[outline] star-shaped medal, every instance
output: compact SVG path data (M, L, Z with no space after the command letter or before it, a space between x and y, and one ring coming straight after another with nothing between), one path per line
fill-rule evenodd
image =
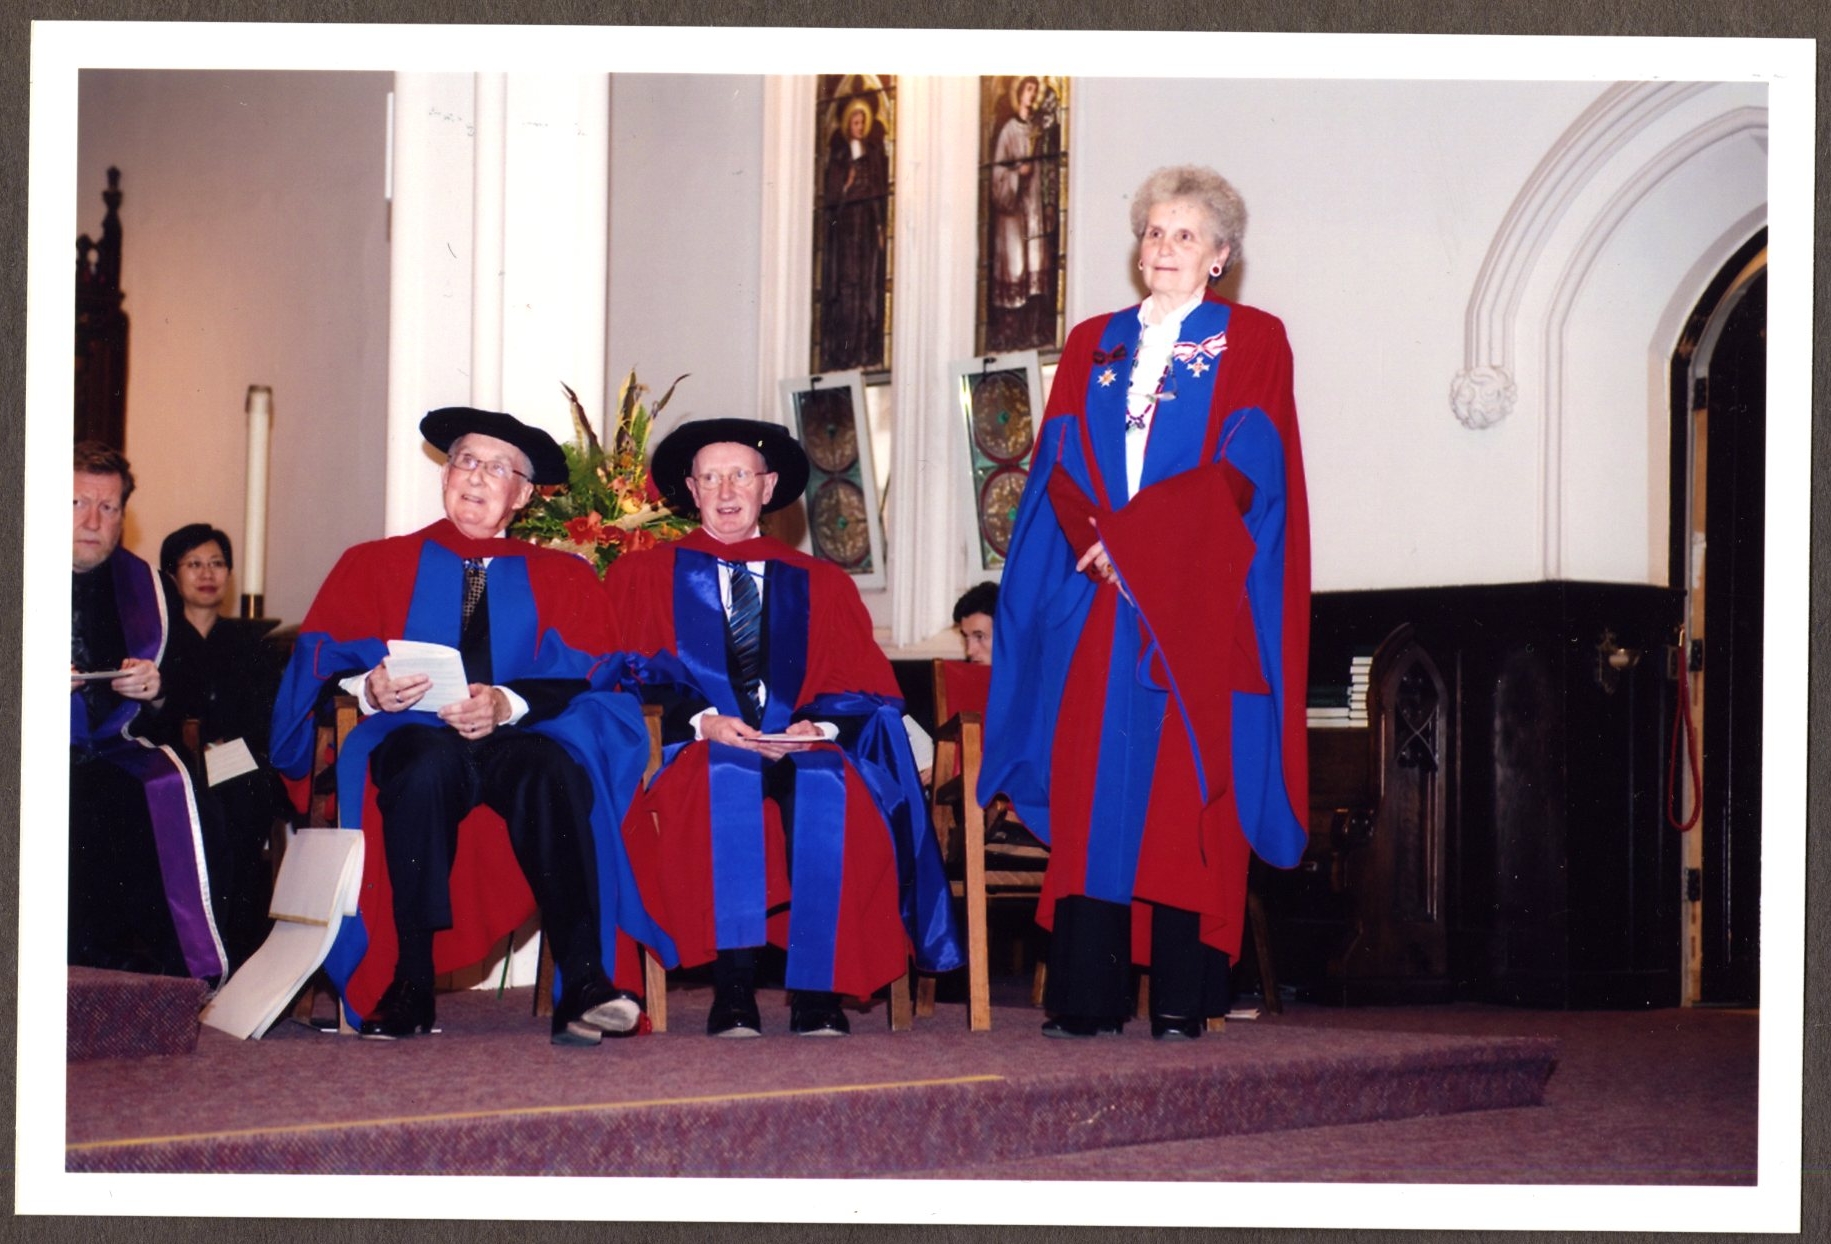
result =
M1113 369L1109 367L1102 371L1098 378L1098 383L1103 387L1109 386L1115 381L1116 377Z
M1197 356L1188 363L1188 367L1192 375L1200 377L1209 369L1209 365L1203 357Z

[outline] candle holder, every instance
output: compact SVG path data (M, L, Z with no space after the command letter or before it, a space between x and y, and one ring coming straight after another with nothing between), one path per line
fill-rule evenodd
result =
M264 618L264 594L242 594L239 598L239 618L252 620Z

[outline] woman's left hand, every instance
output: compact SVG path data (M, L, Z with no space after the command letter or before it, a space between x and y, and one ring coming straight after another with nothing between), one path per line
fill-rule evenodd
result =
M1116 574L1102 541L1096 540L1081 556L1075 566L1075 572L1088 572L1098 581L1113 584L1117 582ZM1092 517L1088 517L1088 523L1097 529L1097 525Z
M1085 572L1097 583L1102 583L1119 587L1121 594L1125 593L1102 541L1096 540L1081 556L1075 567L1076 572ZM1089 517L1089 524L1097 526L1094 519Z

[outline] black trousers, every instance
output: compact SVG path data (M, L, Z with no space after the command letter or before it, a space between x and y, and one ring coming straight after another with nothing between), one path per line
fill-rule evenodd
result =
M1045 992L1045 1009L1053 1014L1104 1020L1124 1020L1131 1015L1131 905L1069 895L1056 902ZM1224 1016L1231 1007L1230 957L1200 942L1200 913L1158 904L1152 905L1150 1014L1188 1019Z
M541 911L544 930L564 980L579 980L604 970L598 921L595 847L588 822L594 797L588 776L557 741L513 726L502 726L477 741L466 740L448 726L413 725L395 729L371 752L370 769L384 821L384 841L401 953L397 975L431 986L431 934L452 924L449 880L457 848L459 822L476 806L487 806L503 817L516 858Z

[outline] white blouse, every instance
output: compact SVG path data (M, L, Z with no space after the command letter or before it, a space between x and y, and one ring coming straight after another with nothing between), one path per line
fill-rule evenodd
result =
M1150 428L1159 404L1158 396L1170 361L1172 347L1178 342L1183 320L1204 298L1199 290L1194 297L1156 322L1152 323L1153 302L1148 298L1141 303L1138 314L1142 327L1127 396L1128 416L1125 443L1128 499L1138 491Z

